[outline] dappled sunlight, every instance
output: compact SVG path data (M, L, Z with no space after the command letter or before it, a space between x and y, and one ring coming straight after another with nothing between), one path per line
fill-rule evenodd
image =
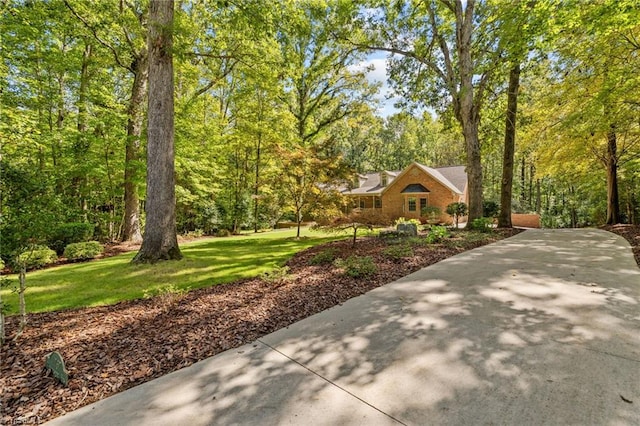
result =
M621 259L583 249L586 239L571 239L564 256L555 256L553 243L522 244L515 237L484 248L451 258L349 301L342 308L325 311L295 325L295 332L281 330L261 340L345 389L395 417L412 424L420 424L426 417L432 423L473 422L467 415L484 403L498 405L515 398L529 400L532 406L556 412L556 403L550 403L545 396L548 392L573 386L583 377L570 373L564 378L560 373L579 363L604 366L598 371L610 371L612 363L598 354L611 353L640 361L640 330L637 307L640 300L640 280L631 281L640 276L631 255ZM507 424L521 421L516 405L503 411L488 417ZM615 241L600 232L588 233L595 240L591 246L598 249ZM626 378L614 391L632 394L638 386ZM626 412L612 407L596 407L614 419L624 418ZM569 418L560 411L557 418L560 423L590 419L587 409L582 417ZM490 263L492 267L469 267L474 261ZM618 380L614 374L600 379L603 383ZM577 401L585 400L586 395L571 396Z
M576 240L564 257L554 257L553 240L528 247L516 237L443 261L258 339L254 343L233 349L130 391L116 396L117 407L133 414L134 421L151 423L161 417L166 423L213 424L241 424L245 423L282 424L304 422L334 424L393 424L395 420L410 424L466 424L537 424L541 418L561 424L635 424L640 418L637 408L620 397L635 399L640 392L640 384L630 372L637 371L640 360L639 271L628 253L609 260L593 251L590 239ZM224 302L225 309L239 309L246 315L246 328L257 327L258 318L250 301L239 305L231 295ZM174 319L188 316L194 308L187 297L172 307ZM99 408L85 410L85 423L102 414ZM116 337L128 327L126 315L112 332ZM153 323L162 308L140 321ZM198 329L185 334L197 340ZM229 271L238 266L224 265ZM591 238L604 237L596 232Z
M294 231L261 233L257 236L245 236L225 238L212 238L184 244L182 248L183 258L177 261L161 262L153 265L129 263L136 253L128 253L89 262L70 264L44 270L29 272L27 276L27 308L29 312L38 312L79 307L97 306L141 298L148 292L170 284L177 289L195 289L257 276L282 265L297 252L318 244L342 238L342 236L331 236L321 233L299 240L290 239ZM17 296L8 289L2 289L2 297L12 313L17 311ZM15 275L8 279L17 280Z

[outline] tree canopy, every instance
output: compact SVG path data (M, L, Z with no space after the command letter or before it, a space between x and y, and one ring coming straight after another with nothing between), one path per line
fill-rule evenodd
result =
M502 2L495 0L358 0L279 0L271 2L236 0L207 2L182 1L175 4L172 47L175 138L175 221L178 234L270 229L279 221L313 220L342 205L337 194L326 190L352 180L355 173L402 169L414 160L434 167L465 164L469 178L469 218L482 217L482 200L498 201L506 185L513 212L540 212L545 226L571 226L638 221L640 172L640 76L640 12L634 0ZM151 147L148 103L150 10L148 1L7 0L1 12L0 117L2 184L0 254L7 261L28 242L50 244L56 227L69 222L91 223L98 241L140 240L147 226L155 226L144 211L155 190L148 182L147 149ZM379 99L382 84L371 78L372 55L385 58L390 93L396 100L397 113L380 116ZM510 70L520 69L516 111L507 119ZM513 162L504 161L506 122L513 122ZM505 184L504 168L513 170L511 180Z

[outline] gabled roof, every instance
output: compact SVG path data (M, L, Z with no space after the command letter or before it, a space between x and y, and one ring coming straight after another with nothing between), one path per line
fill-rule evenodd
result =
M359 174L358 177L361 182L360 187L351 189L345 188L341 191L348 195L380 195L399 177L403 175L414 165L432 177L444 186L457 194L463 194L467 183L467 177L464 166L455 166L439 168L431 168L416 162L414 162L401 171L384 171L373 173L368 173L363 175ZM382 174L386 174L388 177L387 187L381 186L380 178ZM426 190L421 192L431 192L423 187Z
M435 169L446 179L454 185L458 189L460 193L463 193L467 185L467 174L464 166L450 166L448 167L443 167Z
M387 187L391 183L400 172L401 171L382 171L384 172L371 173L363 174L365 175L358 174L358 176L362 182L358 188L354 188L350 190L348 188L343 190L342 193L353 195L380 195L382 191L385 187L381 186L380 178L382 173L386 174L388 176Z

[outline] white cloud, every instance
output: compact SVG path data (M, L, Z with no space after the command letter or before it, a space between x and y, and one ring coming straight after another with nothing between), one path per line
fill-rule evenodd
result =
M380 100L381 106L378 110L378 112L381 116L385 117L399 111L392 105L399 99L394 94L388 83L388 78L386 69L387 61L386 57L381 57L379 52L370 55L368 59L354 67L354 69L361 70L371 66L373 68L367 72L367 80L372 83L377 82L382 83L382 84L378 98Z

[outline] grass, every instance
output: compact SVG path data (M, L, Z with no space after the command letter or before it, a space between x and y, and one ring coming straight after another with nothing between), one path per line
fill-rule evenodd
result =
M280 267L295 253L315 245L334 240L346 238L346 235L333 235L304 229L300 240L294 239L295 233L295 229L232 237L207 239L182 244L181 248L184 258L178 261L162 262L155 265L134 265L129 262L136 252L128 253L95 261L60 266L44 270L29 272L27 278L26 302L28 312L42 312L114 304L121 301L143 298L145 294L157 294L168 285L177 291L202 288L260 275ZM2 300L5 304L7 315L16 314L18 306L17 295L10 290L17 285L17 275L8 276L10 287L2 290Z

